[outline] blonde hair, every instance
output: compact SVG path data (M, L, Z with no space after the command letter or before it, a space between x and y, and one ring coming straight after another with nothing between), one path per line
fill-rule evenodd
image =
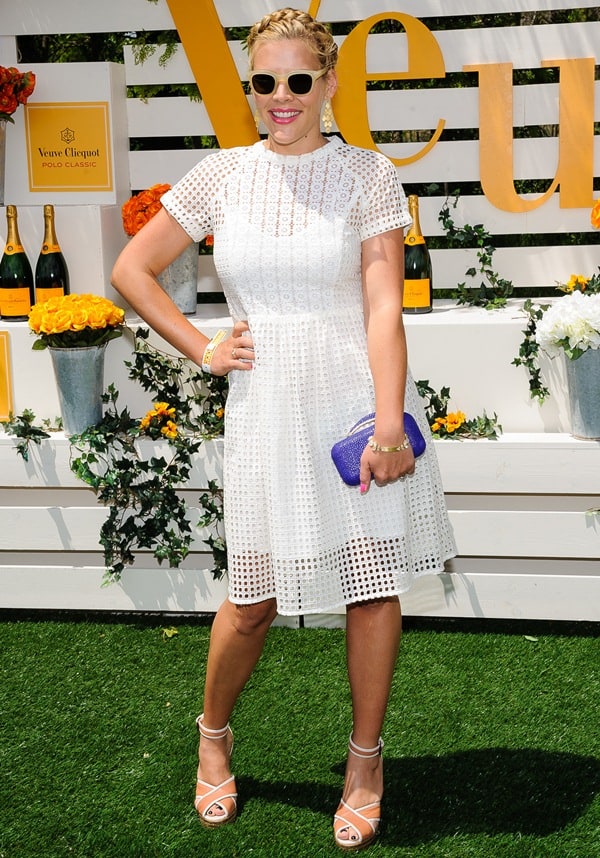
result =
M295 39L304 42L318 60L321 68L329 70L334 68L337 61L337 46L330 32L325 25L317 21L306 12L287 7L266 15L252 27L247 38L247 46L251 69L253 65L254 55L259 46L266 41L290 40Z

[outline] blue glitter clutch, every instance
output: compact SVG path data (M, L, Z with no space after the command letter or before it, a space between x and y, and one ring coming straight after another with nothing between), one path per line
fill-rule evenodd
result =
M356 487L359 483L360 459L374 428L375 414L371 413L362 418L350 429L347 435L332 447L331 454L334 463L342 479L348 485ZM404 428L416 459L425 451L426 442L414 418L409 414L405 412L404 417Z

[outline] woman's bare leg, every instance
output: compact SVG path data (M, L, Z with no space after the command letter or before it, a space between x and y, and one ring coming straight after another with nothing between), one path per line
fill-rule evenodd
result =
M212 627L207 665L204 698L204 726L210 729L219 729L227 724L236 701L260 657L268 630L276 614L276 603L274 598L257 604L247 605L236 605L226 599L216 614ZM201 738L199 749L199 762L198 777L208 783L217 785L230 776L229 757L231 740L229 736L219 740Z
M347 608L347 633L346 641L348 672L351 690L353 714L353 742L364 748L376 748L380 736L387 707L401 635L401 610L398 598L392 598L353 604ZM365 760L349 753L346 770L343 798L351 807L358 808L380 799L383 792L383 767L381 756Z

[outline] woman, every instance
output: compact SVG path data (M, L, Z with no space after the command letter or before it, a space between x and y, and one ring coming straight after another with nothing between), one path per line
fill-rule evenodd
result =
M347 851L368 845L378 832L383 781L381 732L401 634L400 595L418 575L439 573L454 550L432 447L416 463L404 432L403 409L413 412L427 433L423 410L408 371L402 316L403 229L410 221L394 167L383 155L322 137L319 117L336 91L336 45L327 29L303 12L284 8L258 21L249 34L250 83L257 114L267 131L266 139L252 146L223 150L207 156L162 198L164 209L130 242L115 265L113 284L147 323L183 354L216 375L230 375L225 434L224 491L230 593L214 619L207 665L203 714L197 719L200 735L196 805L202 824L217 827L236 817L236 789L229 762L233 740L228 721L237 699L260 656L267 632L276 614L303 614L346 606L348 671L352 702L352 729L342 798L333 822L336 844ZM210 341L178 312L155 278L185 246L213 232L214 258L234 322L233 331ZM330 458L331 447L359 417L375 410L374 444L362 452L359 488L347 487L339 478Z

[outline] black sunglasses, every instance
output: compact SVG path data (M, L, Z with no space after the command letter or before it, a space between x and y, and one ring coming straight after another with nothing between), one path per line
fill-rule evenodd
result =
M315 81L327 73L327 69L323 69L319 71L307 70L295 70L283 75L278 75L274 72L267 70L254 71L250 73L249 80L251 86L255 93L262 95L268 95L273 93L280 82L284 81L290 93L297 95L308 95L312 90Z

